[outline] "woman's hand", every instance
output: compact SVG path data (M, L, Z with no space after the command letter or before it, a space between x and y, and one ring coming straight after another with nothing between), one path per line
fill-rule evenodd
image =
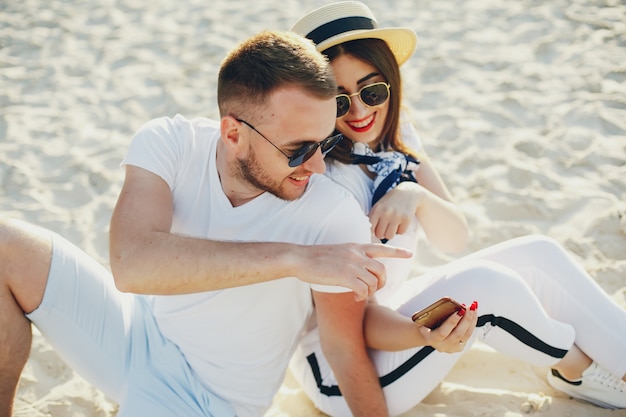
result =
M427 191L419 184L411 182L403 182L388 192L371 208L369 215L373 233L379 239L384 239L388 240L394 237L398 234L402 234L406 232L412 220L415 218L417 210L424 199Z
M456 353L464 350L466 343L471 337L476 326L478 317L477 310L478 303L474 301L469 309L459 311L459 313L453 314L439 327L433 330L418 324L418 331L426 342L426 345L432 346L436 351L447 353Z

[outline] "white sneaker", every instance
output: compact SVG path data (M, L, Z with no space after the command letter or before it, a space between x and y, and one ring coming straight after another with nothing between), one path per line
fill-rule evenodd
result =
M548 372L548 383L555 389L565 393L575 398L587 401L604 408L613 409L622 409L626 408L626 383L605 369L601 367L594 361L583 373L581 378L574 381L570 381L564 378L557 370L553 369Z

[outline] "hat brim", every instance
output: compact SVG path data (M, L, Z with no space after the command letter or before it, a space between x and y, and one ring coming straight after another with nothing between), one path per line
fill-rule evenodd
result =
M413 30L406 28L396 27L384 28L361 30L356 30L343 33L327 39L316 45L316 49L321 52L331 47L348 41L371 38L378 39L385 41L393 53L399 66L405 63L415 51L417 43L417 36Z

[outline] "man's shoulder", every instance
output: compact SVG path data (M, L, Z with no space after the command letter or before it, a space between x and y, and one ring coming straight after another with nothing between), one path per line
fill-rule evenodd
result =
M172 187L177 167L193 167L196 161L207 161L206 154L211 152L216 142L215 138L219 137L219 123L206 118L190 119L178 114L173 117L162 117L149 120L140 127L134 136L126 154L123 165L134 165L151 171L163 177Z
M177 113L175 116L171 117L166 116L152 119L145 123L140 129L140 131L149 131L156 132L161 131L171 133L177 133L181 132L186 133L190 133L202 130L208 130L212 131L219 130L219 122L205 117L199 117L191 119Z
M183 150L184 149L192 150L210 147L220 133L220 126L219 122L206 118L198 118L190 119L177 113L174 117L161 117L150 120L145 123L139 128L134 137L134 141L138 147L155 147L160 149L167 148Z

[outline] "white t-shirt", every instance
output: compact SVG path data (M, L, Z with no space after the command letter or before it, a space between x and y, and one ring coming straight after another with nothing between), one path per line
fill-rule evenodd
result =
M161 118L146 123L135 135L123 164L138 166L159 175L169 186L173 194L174 214L171 232L195 237L219 240L292 242L302 244L314 244L370 241L369 222L356 202L348 192L322 175L314 175L302 197L293 201L284 201L267 192L239 207L233 207L223 192L216 167L216 146L220 138L219 123L203 118L189 120L179 115L172 118ZM311 286L292 276L264 283L187 295L153 296L153 311L162 333L179 346L191 366L206 386L232 403L238 417L262 415L269 406L283 379L285 370L307 320L312 312L310 288L320 291L346 291L338 287Z
M333 160L327 159L327 168L326 175L353 194L361 206L364 213L369 213L374 189L374 181L357 165L346 164ZM398 306L392 304L392 298L396 291L408 277L411 271L413 259L398 259L386 258L380 260L386 265L387 281L385 286L377 292L376 297L379 303L394 308ZM418 234L420 230L420 224L415 217L407 230L403 235L397 235L386 244L415 251ZM411 148L419 152L423 149L419 136L411 123L403 122L400 127L401 136L404 143ZM381 242L372 234L372 242Z

